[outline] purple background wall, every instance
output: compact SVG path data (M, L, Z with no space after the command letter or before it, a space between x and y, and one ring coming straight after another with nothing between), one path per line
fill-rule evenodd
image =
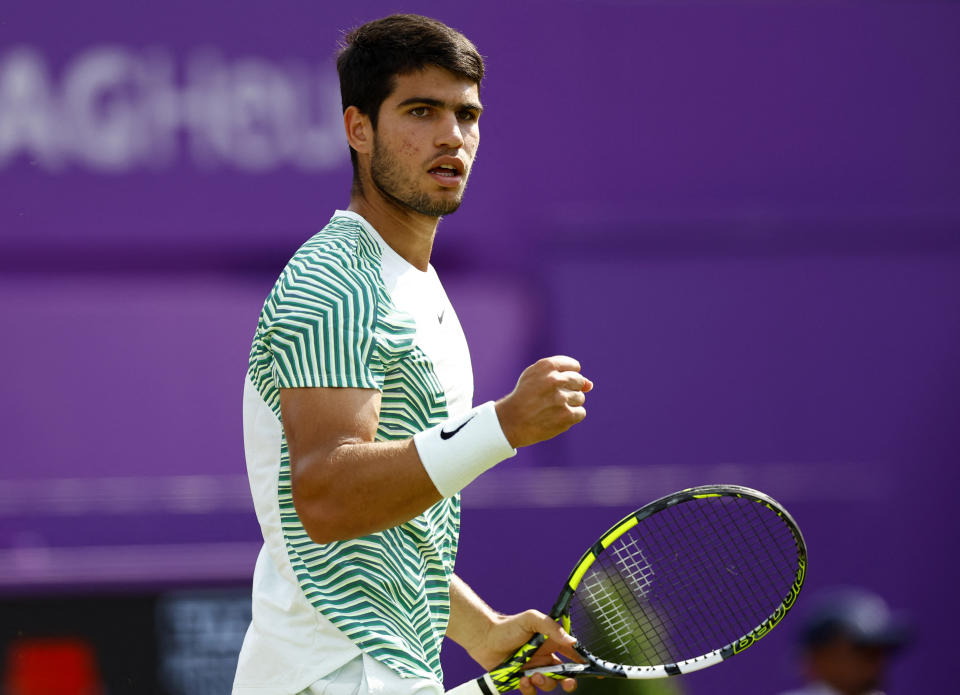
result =
M463 320L474 353L478 400L505 394L524 365L543 354L573 353L597 384L588 420L569 435L532 449L487 475L466 493L460 573L500 610L546 607L580 548L620 514L674 488L709 482L740 483L763 489L784 502L801 523L810 547L809 590L839 583L867 584L913 615L919 640L894 668L890 692L943 690L943 674L928 665L947 659L951 633L942 608L957 576L958 527L949 513L960 450L960 128L960 5L935 3L537 2L462 6L425 2L330 6L289 1L218 6L176 1L145 7L119 2L23 4L0 11L0 296L4 329L0 410L0 589L5 595L248 582L259 536L244 478L239 414L241 382L258 307L285 259L347 200L349 165L339 126L332 56L341 29L398 9L431 14L467 32L488 58L482 150L464 207L443 223L434 259ZM687 693L773 693L796 682L787 624L733 662L680 681ZM450 684L476 671L453 645L446 656ZM541 531L519 546L512 531L533 519ZM524 586L533 565L549 580Z

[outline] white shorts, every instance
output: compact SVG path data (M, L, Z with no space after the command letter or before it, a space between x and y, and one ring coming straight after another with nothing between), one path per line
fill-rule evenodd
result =
M366 654L361 654L340 668L317 681L298 695L443 695L444 690L441 684L433 680L402 678L390 669Z

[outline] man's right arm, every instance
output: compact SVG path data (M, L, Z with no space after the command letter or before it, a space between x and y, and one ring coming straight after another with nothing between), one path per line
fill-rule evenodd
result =
M291 483L295 508L305 529L315 542L322 543L359 537L404 523L442 498L420 461L413 439L379 442L374 441L379 419L380 392L373 389L338 388L294 388L280 390L281 411L291 462Z
M295 508L306 531L315 542L322 543L359 537L403 523L415 517L442 498L421 460L413 439L374 442L379 420L380 392L374 389L342 388L284 388L279 391L282 418L291 461L291 481ZM512 393L496 402L495 409L502 431L510 445L515 448L546 440L570 428L585 417L584 401L593 384L579 373L580 366L574 359L562 356L542 359L524 371Z

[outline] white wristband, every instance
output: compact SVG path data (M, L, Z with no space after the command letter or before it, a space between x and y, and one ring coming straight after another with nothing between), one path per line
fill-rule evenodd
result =
M463 416L449 420L415 435L413 439L423 465L436 488L445 498L454 495L485 471L503 460L516 455L516 449L511 447L502 429L492 400L473 409Z

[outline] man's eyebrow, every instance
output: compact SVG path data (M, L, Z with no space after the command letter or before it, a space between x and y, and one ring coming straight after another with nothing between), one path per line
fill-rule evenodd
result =
M444 101L428 97L411 97L399 103L397 108L402 108L416 104L430 106L438 108L445 108L449 105ZM467 102L454 105L455 110L470 110L479 113L483 111L483 107L479 103Z

